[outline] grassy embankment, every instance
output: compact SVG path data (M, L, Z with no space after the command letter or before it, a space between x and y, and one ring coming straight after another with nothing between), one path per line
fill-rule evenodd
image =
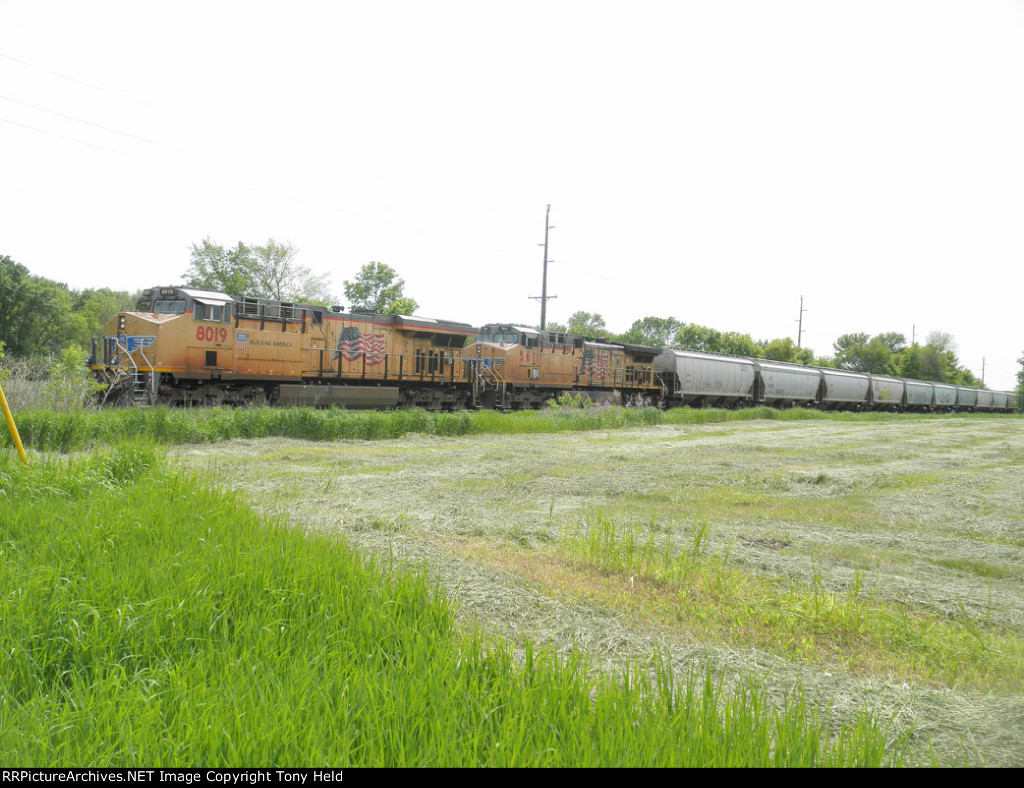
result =
M365 439L370 440L399 438L409 434L456 436L483 434L540 434L672 424L696 424L758 420L812 420L871 421L895 418L950 418L946 416L906 416L884 413L826 413L804 409L779 410L760 408L736 410L683 408L668 410L593 406L586 408L560 408L512 413L488 411L444 413L415 410L374 411L316 410L305 408L239 408L173 409L169 408L66 411L35 410L18 413L18 426L24 445L43 451L74 451L98 445L114 445L133 436L167 445L212 442L236 438L287 437L315 440ZM5 430L0 432L0 446L10 444ZM991 418L1007 418L994 413Z
M884 733L867 718L833 734L795 697L783 710L766 703L755 684L725 693L708 674L673 678L669 670L628 669L619 680L588 673L582 655L560 661L527 648L525 660L513 661L511 646L456 629L448 599L422 576L355 555L343 542L259 518L234 495L200 485L193 476L165 465L157 448L132 443L72 460L34 456L28 469L0 453L0 650L4 655L4 680L0 687L0 757L8 765L498 765L870 765L900 762L900 750L886 749Z

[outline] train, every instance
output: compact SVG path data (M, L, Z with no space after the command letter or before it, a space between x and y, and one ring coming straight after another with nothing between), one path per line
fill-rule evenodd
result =
M116 404L189 406L270 404L354 408L494 409L505 410L536 409L568 392L597 403L654 405L660 407L811 407L829 410L884 410L920 412L1011 412L1016 404L1012 393L703 352L607 341L513 324L493 323L478 328L463 322L247 297L182 286L145 289L133 311L120 312L106 325L104 336L94 339L87 365L103 386L102 401Z

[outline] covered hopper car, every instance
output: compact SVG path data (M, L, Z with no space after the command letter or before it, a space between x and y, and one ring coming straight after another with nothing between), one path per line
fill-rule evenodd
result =
M929 412L1011 412L1016 404L1013 392L1002 392L841 370L701 352L667 349L656 359L655 366L663 386L663 404L668 407L683 405L741 407L764 405L775 407L803 406L831 410L875 410Z

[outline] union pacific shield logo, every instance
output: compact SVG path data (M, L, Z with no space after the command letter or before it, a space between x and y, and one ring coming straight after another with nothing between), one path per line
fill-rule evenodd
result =
M155 342L156 336L154 335L147 335L145 336L128 336L124 337L124 343L127 349L127 352L131 353L140 348L147 348Z

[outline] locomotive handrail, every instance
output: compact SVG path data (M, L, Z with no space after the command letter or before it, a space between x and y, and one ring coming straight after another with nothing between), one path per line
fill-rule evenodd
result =
M120 338L115 336L115 347L125 356L129 359L136 373L138 373L138 367L127 346L128 345L121 345ZM140 354L142 351L140 347Z
M137 396L140 392L139 386L140 374L144 374L146 370L141 370L132 355L127 345L121 344L119 336L113 336L116 349L129 359L134 370L131 374L133 379L132 397L137 404L141 404ZM145 354L144 345L140 345L137 350L148 366L149 380L144 383L143 390L153 402L156 396L156 382L155 367Z
M479 404L482 398L482 393L492 386L496 392L500 393L500 401L504 401L507 389L507 382L498 369L505 359L501 358L492 358L471 357L462 359L466 369L471 370L473 376L472 380L473 398L475 404Z
M155 401L156 395L156 381L155 368L152 362L148 358L144 352L144 348L140 348L139 353L149 367L149 383L150 393L153 401ZM140 371L136 368L137 373Z
M318 360L317 369L302 372L304 376L322 378L335 377L340 380L348 376L356 376L361 379L434 382L449 382L454 383L456 379L454 357L434 357L435 369L431 371L428 367L431 357L424 355L393 353L384 353L381 361L372 365L366 364L366 351L359 351L355 358L346 359L335 350L327 348L315 348ZM419 361L418 368L410 372L403 362L407 357L413 362ZM344 361L360 365L355 369L343 370ZM330 358L325 365L325 354L337 355L338 358ZM396 375L394 359L398 360Z

